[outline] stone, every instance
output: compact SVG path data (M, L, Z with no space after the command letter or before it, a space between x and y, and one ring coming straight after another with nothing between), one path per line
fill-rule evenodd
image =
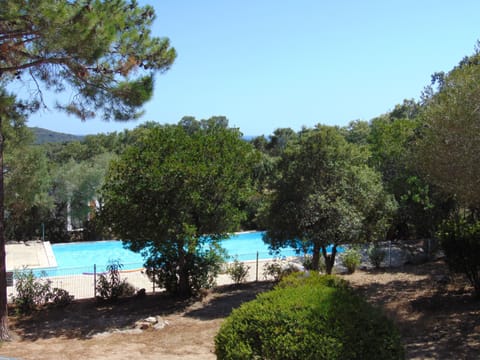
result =
M153 327L155 328L153 329L159 330L163 329L165 326L169 325L168 321L164 320L163 319L161 316L157 316L156 318L157 322Z
M156 321L158 321L156 317L151 316L147 318L143 321L150 323L150 324L154 324L158 322Z

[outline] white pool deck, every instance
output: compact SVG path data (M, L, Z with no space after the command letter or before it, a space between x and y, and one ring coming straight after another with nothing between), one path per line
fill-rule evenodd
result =
M25 241L27 242L11 243L6 244L6 267L7 271L12 271L26 267L33 269L40 268L48 268L57 266L56 260L51 246L50 242L34 241Z

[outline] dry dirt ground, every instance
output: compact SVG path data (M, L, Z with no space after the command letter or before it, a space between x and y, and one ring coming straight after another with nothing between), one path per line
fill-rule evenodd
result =
M183 301L172 299L161 294L132 299L125 299L113 305L100 305L91 300L78 301L63 309L46 309L24 318L11 317L10 324L14 339L0 346L0 356L21 359L182 359L215 359L213 339L225 317L243 302L253 299L258 293L270 289L272 285L269 281L232 286L223 286L209 293L202 299ZM480 300L473 298L467 287L446 283L447 272L442 260L431 263L375 272L361 271L344 276L360 294L373 303L383 307L385 311L398 325L402 334L408 359L480 359ZM140 332L130 330L135 322L149 316L161 316L167 325L161 330L148 329Z

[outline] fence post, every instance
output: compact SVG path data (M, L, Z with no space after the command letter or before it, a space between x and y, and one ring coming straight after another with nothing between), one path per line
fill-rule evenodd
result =
M153 294L155 294L155 276L156 272L154 270L151 272L152 280Z
M94 298L96 298L96 264L94 264Z
M256 255L256 282L258 282L258 275L259 259L259 253L257 250Z
M392 248L391 240L389 240L389 268L393 267L392 266L392 251L391 246Z

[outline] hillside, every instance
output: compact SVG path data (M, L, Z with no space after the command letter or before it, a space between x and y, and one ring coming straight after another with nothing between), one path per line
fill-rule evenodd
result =
M35 144L54 143L60 143L74 141L80 141L84 139L84 136L76 135L61 133L53 131L46 129L35 127L29 129L34 133L35 137Z
M36 127L30 127L30 130L34 133L35 139L35 144L40 145L46 143L61 143L73 141L81 141L86 137L82 135L75 135L57 132L50 130L42 128ZM242 138L246 141L251 141L257 136L245 135Z

